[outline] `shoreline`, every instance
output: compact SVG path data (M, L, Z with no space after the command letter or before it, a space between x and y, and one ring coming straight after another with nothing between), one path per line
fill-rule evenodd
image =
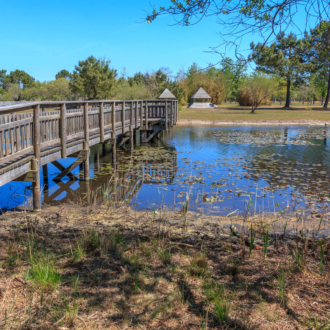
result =
M330 121L310 120L295 120L289 121L275 120L253 121L243 121L237 120L239 121L214 120L216 121L199 119L198 120L192 119L178 119L176 126L194 126L198 125L213 126L253 126L273 126L277 125L282 126L293 126L297 125L306 126L324 126L325 124L330 125Z

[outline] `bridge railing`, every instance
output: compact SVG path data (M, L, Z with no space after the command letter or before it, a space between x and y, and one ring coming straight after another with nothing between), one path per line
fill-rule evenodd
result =
M61 151L62 158L66 158L66 146L75 139L82 139L88 144L90 137L96 134L100 136L100 143L104 142L106 133L114 138L119 134L123 134L128 130L140 127L148 131L151 121L163 121L166 128L175 124L177 120L178 104L177 100L98 100L96 101L57 101L32 102L0 107L0 169L5 164L11 161L13 162L25 155L40 161L41 155L46 153L43 149L53 147ZM50 108L50 111L44 111Z

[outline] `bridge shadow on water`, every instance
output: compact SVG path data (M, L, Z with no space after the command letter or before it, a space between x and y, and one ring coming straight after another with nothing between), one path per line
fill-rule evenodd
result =
M160 139L156 139L151 143L141 145L140 141L136 141L136 149L131 150L124 144L120 151L114 154L110 145L97 145L91 148L89 160L90 172L90 178L84 177L84 163L73 157L53 162L42 166L41 173L43 180L43 206L48 205L59 205L69 203L77 203L84 205L99 204L109 199L114 202L129 202L138 192L144 184L172 183L175 176L177 164L177 156L174 148L167 145L166 141L172 134L172 132L165 132ZM151 149L144 158L140 154L141 149ZM163 167L162 159L166 156L167 168Z

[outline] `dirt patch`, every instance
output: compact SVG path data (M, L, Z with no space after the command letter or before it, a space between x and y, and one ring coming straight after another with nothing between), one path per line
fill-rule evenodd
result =
M242 229L235 225L228 219L218 231L209 218L204 220L199 231L195 227L188 230L187 215L164 212L138 212L126 207L118 209L104 205L96 208L81 208L72 204L60 208L52 207L37 213L29 212L8 212L1 216L0 317L0 327L7 329L221 329L329 329L330 309L330 271L328 242L307 238L304 232L294 239L284 235L272 235L266 223ZM202 230L203 225L211 230Z

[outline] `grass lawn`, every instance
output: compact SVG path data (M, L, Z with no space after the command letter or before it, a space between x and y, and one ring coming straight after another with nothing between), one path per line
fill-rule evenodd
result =
M185 107L179 110L179 120L191 120L214 121L263 121L267 120L276 121L304 121L309 120L330 121L330 111L323 110L320 104L314 105L313 109L299 103L292 103L292 110L284 110L277 104L267 108L263 107L256 110L255 114L251 114L251 107L241 107L237 104L233 103L219 105L217 109L188 109Z

